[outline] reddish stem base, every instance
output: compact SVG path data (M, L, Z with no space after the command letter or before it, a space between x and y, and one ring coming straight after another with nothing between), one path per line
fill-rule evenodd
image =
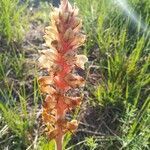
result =
M56 150L63 150L63 136L62 135L58 135L56 139L55 138L56 146Z

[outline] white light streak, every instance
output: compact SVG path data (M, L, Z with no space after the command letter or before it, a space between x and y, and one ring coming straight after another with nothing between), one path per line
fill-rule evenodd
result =
M123 9L123 10L126 14L127 15L131 18L132 21L138 25L140 24L140 27L143 31L144 32L148 31L148 25L147 25L143 22L142 22L141 18L137 15L138 14L132 11L133 10L131 6L127 3L127 0L113 0L117 3L115 4L118 4L119 7Z

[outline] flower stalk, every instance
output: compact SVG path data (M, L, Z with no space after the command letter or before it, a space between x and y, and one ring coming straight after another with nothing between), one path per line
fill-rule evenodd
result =
M51 20L51 25L47 27L46 26L44 39L45 37L46 44L49 49L40 51L40 55L39 62L41 69L46 69L47 75L39 78L39 83L41 92L46 95L43 105L43 109L42 116L43 122L46 127L46 132L49 139L55 139L56 143L57 150L62 150L63 140L64 135L69 131L74 132L77 128L78 124L77 120L68 121L66 118L66 114L77 107L80 106L82 97L70 97L68 93L70 90L84 86L85 82L84 78L78 75L75 71L76 68L84 69L84 64L88 61L86 55L77 55L77 50L80 46L84 44L85 39L85 35L81 34L82 20L78 16L78 9L74 6L73 8L67 0L62 0L59 8L54 8L50 18Z

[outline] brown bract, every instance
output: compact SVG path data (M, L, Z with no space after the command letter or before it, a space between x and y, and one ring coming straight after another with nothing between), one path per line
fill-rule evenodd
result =
M46 76L39 77L39 83L41 92L47 95L45 100L43 104L43 111L42 115L43 117L43 121L46 126L46 130L47 134L50 139L60 139L60 135L63 139L64 134L68 131L73 132L77 128L78 124L76 120L68 121L65 117L66 113L75 108L81 104L81 97L70 97L66 96L67 91L73 88L77 88L83 86L84 86L85 82L84 78L83 78L78 75L73 74L75 68L78 67L84 69L84 65L88 60L85 55L77 55L77 48L83 44L85 40L85 35L81 34L82 20L78 16L78 9L74 6L73 8L68 1L69 0L60 1L62 2L59 8L54 8L50 18L51 20L51 25L45 28L45 34L44 39L45 37L46 44L49 49L40 51L39 66L40 64L41 69L46 69L50 73Z

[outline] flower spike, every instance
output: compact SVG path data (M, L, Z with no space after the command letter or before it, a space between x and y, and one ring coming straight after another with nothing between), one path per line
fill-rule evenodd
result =
M42 115L43 121L46 127L46 132L49 139L55 139L57 148L57 150L62 150L62 144L64 135L69 131L74 132L77 128L78 124L77 120L68 121L66 118L66 113L77 107L81 105L81 97L71 97L67 96L68 90L75 88L83 87L85 83L84 78L74 73L76 67L84 69L84 65L88 60L85 55L77 55L77 48L84 44L86 36L81 33L82 24L82 20L78 16L79 9L75 7L76 6L72 7L68 0L61 0L61 4L59 8L55 8L51 14L51 25L45 28L45 33L44 37L48 48L49 49L40 51L39 66L40 64L41 69L45 69L48 73L48 75L40 77L38 81L39 81L40 89L42 93L46 95L43 105L43 111Z

